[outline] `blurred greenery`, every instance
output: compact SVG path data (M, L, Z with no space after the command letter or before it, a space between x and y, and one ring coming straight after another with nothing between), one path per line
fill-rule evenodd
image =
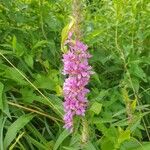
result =
M85 118L86 121L82 123L81 118L75 118L75 131L71 134L64 130L62 116L64 114L62 105L63 99L62 87L64 79L63 75L61 74L63 65L61 60L62 56L61 45L61 33L65 26L69 23L71 14L72 4L72 0L0 0L0 150L58 150L81 150L149 150L150 148L150 105L150 28L150 0L82 0L82 12L83 18L82 25L83 41L89 46L89 50L93 57L89 60L95 74L91 78L88 88L92 91L88 94L89 103Z

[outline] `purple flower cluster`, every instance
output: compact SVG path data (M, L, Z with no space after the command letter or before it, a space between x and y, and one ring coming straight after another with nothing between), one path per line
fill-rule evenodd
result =
M67 46L68 44L69 49L67 53L63 54L63 61L64 65L63 74L68 76L69 77L65 80L63 88L64 96L64 109L65 113L64 118L65 125L64 127L72 132L73 128L73 118L75 115L84 116L85 114L85 110L87 106L87 101L86 94L90 91L85 87L88 83L90 78L90 74L92 74L91 70L91 66L89 66L88 62L88 58L90 58L92 56L87 52L88 46L79 41L78 40L74 41L71 39L71 35L66 42Z

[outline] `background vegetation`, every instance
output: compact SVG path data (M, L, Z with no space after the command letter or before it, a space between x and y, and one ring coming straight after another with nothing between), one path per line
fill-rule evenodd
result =
M84 42L89 45L89 51L93 56L90 61L95 73L92 77L89 85L90 93L88 96L89 104L86 115L86 121L82 122L78 117L75 121L75 131L72 135L63 129L63 123L62 119L63 111L62 103L63 99L62 91L63 77L61 73L62 67L62 53L60 49L61 37L61 32L63 28L69 21L69 16L71 13L71 0L0 0L0 111L0 150L49 150L53 149L68 150L136 150L150 150L150 114L149 116L150 93L150 0L84 0L82 13L84 17L82 24Z

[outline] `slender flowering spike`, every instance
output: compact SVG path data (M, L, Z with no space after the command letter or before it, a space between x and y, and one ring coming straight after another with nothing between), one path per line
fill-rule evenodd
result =
M88 65L88 60L91 56L87 51L88 47L80 41L76 40L77 41L72 40L72 33L69 33L69 36L67 42L66 40L66 45L68 45L69 49L67 53L63 54L63 61L64 65L63 74L68 76L65 81L64 84L63 88L64 96L64 112L65 110L64 120L65 124L64 127L72 132L73 130L73 117L76 115L80 116L84 116L87 105L88 100L87 102L86 94L90 91L85 87L88 83L90 78L90 76L92 73L91 69L92 67Z

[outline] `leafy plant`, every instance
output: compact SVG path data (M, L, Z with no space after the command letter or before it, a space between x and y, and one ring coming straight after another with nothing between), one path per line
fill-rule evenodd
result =
M83 5L82 10L83 19L81 28L84 42L89 46L89 51L93 56L90 60L90 65L92 66L95 73L91 78L90 83L88 87L91 91L88 96L89 102L85 118L75 118L75 132L71 134L64 130L62 118L64 113L62 104L63 100L62 86L64 79L62 73L62 53L61 49L66 50L63 46L67 33L74 24L73 17L70 26L63 28L69 24L72 4L72 0L0 0L0 150L8 150L17 149L26 150L47 150L51 149L70 150L77 150L81 149L90 150L133 150L137 149L142 150L148 150L150 146L150 121L149 108L150 84L150 53L149 49L150 29L150 4L149 0L111 0L88 0L82 1ZM84 120L82 125L80 120Z

